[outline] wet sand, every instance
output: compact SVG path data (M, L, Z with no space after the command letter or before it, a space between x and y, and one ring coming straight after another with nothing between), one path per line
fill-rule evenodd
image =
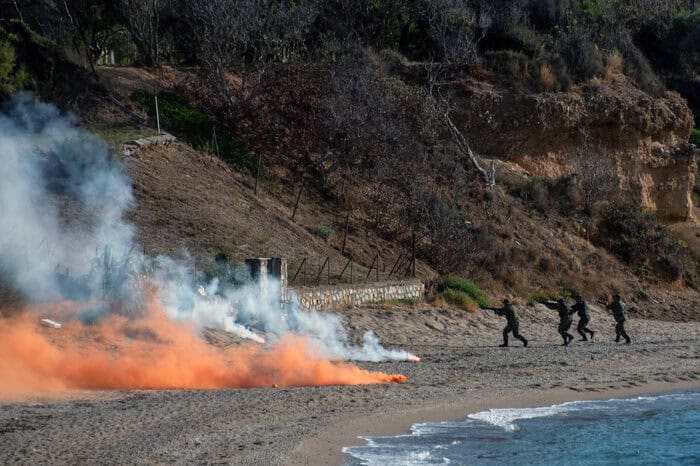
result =
M207 390L72 392L67 399L35 400L0 404L0 462L69 464L84 463L107 463L342 464L342 446L362 443L358 435L399 434L416 422L464 418L467 414L489 408L546 405L577 399L607 398L688 388L700 388L700 323L695 320L682 323L630 318L627 328L634 341L632 345L615 344L612 318L600 311L594 311L590 327L597 331L594 342L576 341L566 348L560 346L555 313L540 308L521 311L521 332L532 341L528 349L515 342L511 348L497 348L505 321L488 312L473 314L457 310L385 308L352 310L343 312L349 329L359 338L363 331L372 327L386 345L406 348L423 357L423 362L360 363L363 368L407 375L408 383L358 386Z

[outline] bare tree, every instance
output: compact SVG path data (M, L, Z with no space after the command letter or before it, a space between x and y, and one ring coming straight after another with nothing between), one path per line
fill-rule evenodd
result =
M158 65L160 56L160 41L159 30L161 2L157 0L115 0L112 5L115 14L125 26L129 33L139 53L141 60L144 65L151 66Z
M467 141L459 130L452 121L449 115L449 111L446 111L444 116L448 129L453 140L460 150L469 160L471 164L480 174L489 188L496 186L496 172L495 165L492 161L488 173L482 168L478 159L472 150Z
M427 18L429 35L436 46L437 58L448 63L457 62L473 63L478 61L478 44L484 37L493 22L492 9L488 2L479 2L476 6L473 2L461 0L423 0L421 7L422 13Z

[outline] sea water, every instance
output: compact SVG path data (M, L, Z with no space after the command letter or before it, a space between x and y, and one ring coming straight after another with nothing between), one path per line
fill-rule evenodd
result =
M495 409L470 415L461 421L415 424L409 434L389 437L361 437L367 442L367 446L347 447L342 451L349 454L348 465L432 465L441 464L466 465L700 465L700 391L687 391L658 395L600 401L576 401L548 407L513 409Z

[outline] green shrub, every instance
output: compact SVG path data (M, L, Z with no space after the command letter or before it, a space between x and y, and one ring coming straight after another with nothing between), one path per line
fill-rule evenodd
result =
M24 87L28 80L28 76L23 66L17 67L15 60L16 58L14 46L8 41L0 40L0 96L9 94Z
M573 297L574 291L568 288L560 288L554 291L550 290L537 290L529 294L525 298L526 303L531 306L537 303L542 303L548 301L555 301L561 298L568 299Z
M236 141L228 131L214 120L199 109L189 106L181 96L170 92L160 92L158 96L161 129L165 130L199 150L207 149L218 155L224 160L252 174L256 173L257 161L240 143ZM131 97L146 110L150 117L155 118L155 95L142 91L136 91ZM216 146L214 143L213 134L216 129Z
M525 299L528 305L532 306L532 305L550 300L550 295L541 290L537 290L527 295Z
M491 306L490 299L487 294L480 289L476 284L462 277L453 275L448 277L444 286L448 290L454 290L465 294L482 308Z
M442 296L445 301L449 304L469 309L478 307L478 305L469 295L464 292L451 288L447 288L442 292Z
M331 228L325 225L318 225L314 230L314 234L325 240L329 238L332 235L333 231Z
M700 147L700 129L696 129L698 128L692 130L690 135L689 142L696 145Z

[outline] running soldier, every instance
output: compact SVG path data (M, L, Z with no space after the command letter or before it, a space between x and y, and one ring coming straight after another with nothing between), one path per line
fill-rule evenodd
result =
M582 296L577 294L575 297L576 303L571 307L572 314L579 313L579 321L577 327L577 331L581 336L583 342L588 340L586 334L590 334L591 341L594 337L595 332L589 329L587 325L590 320L590 316L588 308L586 303Z
M549 308L558 312L560 320L558 331L564 341L563 346L567 346L575 338L568 331L572 325L571 312L566 305L564 299L559 298L556 303L552 302L547 302L543 303Z
M621 296L618 294L614 294L612 303L600 302L608 308L611 311L616 322L616 328L615 326L616 336L615 342L619 343L621 335L626 340L626 344L630 344L631 340L625 331L624 326L625 321L626 321L624 305L621 301Z
M502 308L496 308L486 307L485 309L493 310L497 315L506 317L507 321L507 325L503 330L503 344L499 345L501 347L507 347L509 338L508 335L511 331L514 337L522 341L524 347L528 347L528 340L519 334L519 319L514 306L508 299L504 299Z

